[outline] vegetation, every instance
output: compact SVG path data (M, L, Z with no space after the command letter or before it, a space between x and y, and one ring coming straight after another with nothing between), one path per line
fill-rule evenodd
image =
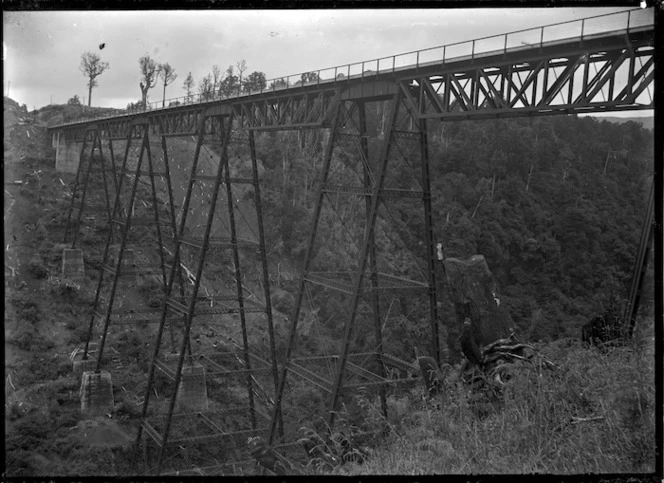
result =
M164 86L163 90L163 94L162 107L165 107L166 87L177 79L177 74L173 68L171 67L169 63L163 63L159 65L159 76Z
M193 87L194 85L194 80L192 75L190 71L184 81L183 86L186 92L186 96L187 100L189 100L191 96Z
M391 435L376 447L362 465L341 466L335 472L342 474L377 474L486 473L542 473L571 474L637 472L654 472L654 413L652 331L651 323L633 346L604 350L584 348L578 341L567 339L540 348L558 367L553 370L525 366L504 384L498 404L493 407L466 397L464 384L447 384L445 394L434 399L411 393L405 397L390 397L388 420Z
M147 105L148 91L156 85L159 77L159 64L147 54L146 54L139 59L139 64L141 76L141 81L139 85L140 86L142 98L141 99L143 107Z
M624 299L631 275L652 169L652 134L633 123L618 125L590 118L562 117L430 124L435 239L442 241L445 256L466 257L478 253L485 255L518 328L519 339L531 343L554 366L547 368L532 364L517 366L495 394L469 393L456 367L447 368L445 391L432 399L421 386L388 394L386 418L373 394L365 393L347 402L330 439L316 443L325 451L310 459L299 449L302 471L309 474L546 473L642 472L654 470L654 373L652 291L645 291L636 337L626 345L585 347L580 341L582 323ZM25 240L35 240L23 254L18 276L6 283L8 349L15 354L7 365L7 475L132 474L127 449L86 446L78 410L78 380L72 374L68 352L85 341L95 283L78 283L57 276L66 208L64 193L44 150L42 163L25 164L23 193L16 190ZM296 270L304 256L326 133L271 132L256 136L270 260ZM139 330L114 333L113 350L106 351L118 368L114 374L116 406L111 419L131 433L140 414L119 381L139 386L131 377L147 370L151 341ZM381 254L397 267L410 254L423 261L417 206L403 204L395 213L410 233L401 247L384 244ZM334 219L322 218L320 237L333 242L321 246L318 258L329 267L354 261L353 247ZM307 383L292 381L290 416L297 417L315 407L314 416L324 416L326 396ZM279 347L287 337L286 317L290 314L298 283L277 280L272 291ZM402 330L386 343L391 354L411 361L413 340L425 339L426 325L404 319ZM244 76L232 67L209 78L213 92L235 92L262 77L257 72ZM98 226L80 233L87 263L98 266L106 233ZM163 295L159 283L148 277L137 279L134 292L149 306L161 306ZM331 329L323 338L311 333L304 336L298 350L320 355L334 342ZM368 114L369 142L378 143L385 117L380 103ZM81 112L76 105L46 107L36 115L54 122ZM343 303L342 298L329 297L316 310L323 321ZM444 285L440 287L443 324L454 319ZM243 400L237 386L218 386L210 380L210 390ZM303 418L301 435L313 437L322 427ZM390 429L387 438L365 438L360 431ZM12 152L6 157L9 168L23 166ZM357 343L371 345L370 336L359 331ZM6 146L26 141L9 132ZM353 440L352 451L344 447L344 440ZM335 161L343 160L344 152L337 150ZM262 334L250 334L259 345ZM226 261L218 260L220 272Z
M98 54L91 52L86 52L81 56L81 60L79 68L82 73L88 80L88 108L91 104L92 89L98 85L96 78L109 69L109 62L103 62Z

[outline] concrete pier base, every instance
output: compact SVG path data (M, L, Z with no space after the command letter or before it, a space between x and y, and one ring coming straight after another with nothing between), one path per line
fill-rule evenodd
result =
M81 359L77 360L74 360L72 366L74 375L77 376L82 375L84 372L93 371L96 365L96 359L90 356L85 360Z
M56 150L56 171L61 172L75 174L79 168L81 149L82 146L80 142L66 140L64 135L59 135L53 139L53 146Z
M135 273L136 269L135 262L134 250L130 248L125 248L121 267L122 279L125 280L135 280L136 276ZM116 265L120 250L120 245L113 245L109 247L110 263L114 268Z
M97 356L98 344L97 342L89 342L87 359L83 360L84 353L84 349L79 346L72 353L70 357L72 362L73 374L76 376L82 376L82 373L88 371L93 371L95 368Z
M82 249L64 249L62 257L62 267L61 274L63 278L68 278L74 280L83 280L85 277L85 273Z
M108 371L87 371L83 372L82 381L80 389L81 412L84 416L93 417L103 415L113 409L114 403L111 375Z
M196 362L195 364L182 366L182 375L176 399L175 411L180 412L193 412L204 411L208 409L208 402L205 372L204 366Z

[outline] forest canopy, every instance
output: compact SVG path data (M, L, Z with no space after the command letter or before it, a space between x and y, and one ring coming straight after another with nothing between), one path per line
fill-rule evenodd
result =
M579 337L580 327L588 318L612 308L622 310L629 287L653 173L653 134L635 122L613 123L589 117L555 116L484 121L428 122L435 238L442 243L445 256L466 258L478 253L484 255L502 292L503 298L523 337L533 340L551 340L566 336ZM266 169L264 197L269 218L266 222L281 256L303 259L315 196L316 164L325 141L321 133L307 133L306 143L297 133L270 133L258 140L258 154ZM411 203L398 207L400 219L409 221L408 249L423 260L421 216L411 216L404 211L421 208ZM369 137L380 136L384 114L379 106L368 113ZM330 260L351 256L341 246L329 243ZM321 236L334 238L335 226L323 226ZM405 255L394 249L381 255L396 260ZM449 300L443 300L445 318L453 318ZM647 305L653 294L643 294Z

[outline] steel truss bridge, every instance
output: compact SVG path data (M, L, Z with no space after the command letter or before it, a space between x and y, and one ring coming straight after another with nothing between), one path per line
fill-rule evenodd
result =
M56 148L77 158L78 165L67 226L67 238L76 248L92 212L100 214L109 228L87 341L100 337L93 368L101 370L105 345L112 328L122 323L155 323L157 328L142 404L142 420L136 442L157 462L147 466L156 473L185 468L170 464L181 446L228 440L235 450L217 454L224 461L196 467L198 472L236 472L250 464L245 447L247 437L264 435L270 444L285 448L298 438L289 427L285 395L288 378L297 378L327 394L326 422L331 429L343 398L354 390L374 388L386 415L385 388L400 381L387 373L412 370L412 365L387 353L383 346L390 294L406 291L428 308L430 355L440 363L441 353L439 340L427 127L428 120L449 121L645 109L653 109L655 45L652 8L589 18L315 71L274 80L268 88L227 98L183 98L151 104L148 109L50 127ZM277 355L255 140L258 133L285 130L324 131L322 155L305 259L291 316L285 353ZM426 264L419 279L408 279L385 262L376 239L399 235L399 227L389 223L391 206L415 202L419 212ZM298 329L307 318L304 308L312 290L345 298L343 314L339 315L339 347L321 357L305 357L297 351ZM229 377L246 388L243 404L231 408L211 402L188 412L179 410L178 391L172 389L159 399L155 385L160 377L181 390L200 366L207 377ZM153 273L166 298L157 309L117 314L123 275ZM221 356L199 352L191 341L192 327L219 316L233 317L242 339ZM320 249L337 242L321 237L321 220L337 215L356 248L356 260L331 272L319 258ZM633 323L646 264L654 195L650 198L627 313ZM226 253L236 285L215 291L214 273L221 253ZM355 348L354 336L360 319L372 324L374 350L365 354ZM177 215L172 176L174 163L187 164L189 174L179 193L184 199ZM381 136L372 139L367 129L367 109L381 105L385 121ZM239 215L239 195L251 196L254 231L243 229ZM252 256L261 268L254 274L263 296L248 296L247 263ZM157 245L151 268L126 264L127 253L146 261ZM250 334L255 326L267 336L263 350L255 350ZM190 139L191 155L174 152L175 139ZM230 411L239 423L232 427L224 415ZM357 175L357 185L347 185L348 172ZM347 205L350 209L340 214L340 200ZM94 353L87 343L84 360ZM145 449L149 440L156 448L155 452ZM172 351L166 348L169 330ZM345 153L346 162L333 154Z

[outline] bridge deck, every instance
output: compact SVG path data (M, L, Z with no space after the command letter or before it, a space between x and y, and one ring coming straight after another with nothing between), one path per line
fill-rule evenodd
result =
M366 88L355 90L354 97L371 97L372 92L386 93L374 86L367 88L367 84L388 83L392 85L424 75L458 74L462 80L464 72L471 76L478 68L501 65L513 65L517 62L526 63L544 59L553 60L585 51L599 51L603 48L649 45L653 44L654 19L651 10L639 9L524 30L416 51L393 56L312 71L316 80L302 83L303 73L272 80L271 87L230 97L203 99L199 96L182 97L167 100L162 108L162 100L150 103L147 109L97 117L81 121L51 126L52 130L85 126L96 122L113 120L130 119L137 116L175 114L190 110L243 103L316 94L322 91L350 91L359 84Z

